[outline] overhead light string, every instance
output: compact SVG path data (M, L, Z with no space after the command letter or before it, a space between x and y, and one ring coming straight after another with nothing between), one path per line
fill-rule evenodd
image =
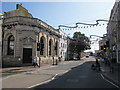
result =
M65 30L71 30L77 28L75 29L80 28L87 28L85 27L89 28L88 26L90 26L90 27L93 26L93 27L99 25L99 26L106 25L104 23L102 24L98 23L101 21L106 22L117 22L119 21L106 20L102 19L98 19L98 21L97 19L95 24L83 23L79 22L75 23L75 26L71 26L63 25L59 25L58 28L61 29L61 27L70 28L68 29L62 29ZM79 24L86 25L88 25L86 26L80 26L82 27L78 26Z

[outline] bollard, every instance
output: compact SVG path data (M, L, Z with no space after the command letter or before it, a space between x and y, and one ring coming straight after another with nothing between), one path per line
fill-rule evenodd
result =
M57 58L56 60L56 65L58 65Z
M53 64L51 65L54 65L54 56L53 59Z

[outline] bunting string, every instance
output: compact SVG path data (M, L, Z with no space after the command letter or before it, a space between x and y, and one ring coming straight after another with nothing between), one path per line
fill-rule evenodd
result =
M75 30L80 29L91 28L97 26L95 27L100 26L101 26L101 27L107 24L108 23L104 23L104 24L93 25L89 26L79 26L75 28L68 27L70 28L66 27L68 28L64 27L66 28L61 28L61 30Z
M63 25L59 25L58 27L60 30L62 26L63 27L67 28L69 29L61 29L63 30L71 30L83 28L88 28L94 26L92 27L97 26L99 26L97 25L101 26L106 24L102 24L98 23L101 21L106 22L120 22L120 21L116 21L108 20L99 19L95 21L97 22L95 24L83 23L80 22L76 23L75 22L75 26L71 26ZM77 26L80 24L85 25L87 26L80 26L82 27Z

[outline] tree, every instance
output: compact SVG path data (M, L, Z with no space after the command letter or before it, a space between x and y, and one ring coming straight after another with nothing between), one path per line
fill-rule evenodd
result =
M80 32L76 32L73 34L73 38L84 38L85 36L85 34L83 34Z
M70 50L72 54L73 52L73 57L75 54L76 58L79 58L80 60L80 53L85 50L90 49L91 49L90 46L90 41L88 37L86 36L84 36L86 35L81 33L81 32L75 32L73 36L73 39L71 41L69 47L70 45Z

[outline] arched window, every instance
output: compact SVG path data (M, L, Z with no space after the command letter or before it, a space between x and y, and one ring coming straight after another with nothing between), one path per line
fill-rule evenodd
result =
M8 37L8 44L7 55L14 55L14 36L12 35Z
M40 42L40 55L43 55L44 53L44 42L43 37L41 37Z
M58 42L56 42L55 45L55 55L59 54L56 52L58 52L58 48L57 48L58 46Z
M50 56L52 52L51 47L52 49L52 40L49 40L49 54Z

